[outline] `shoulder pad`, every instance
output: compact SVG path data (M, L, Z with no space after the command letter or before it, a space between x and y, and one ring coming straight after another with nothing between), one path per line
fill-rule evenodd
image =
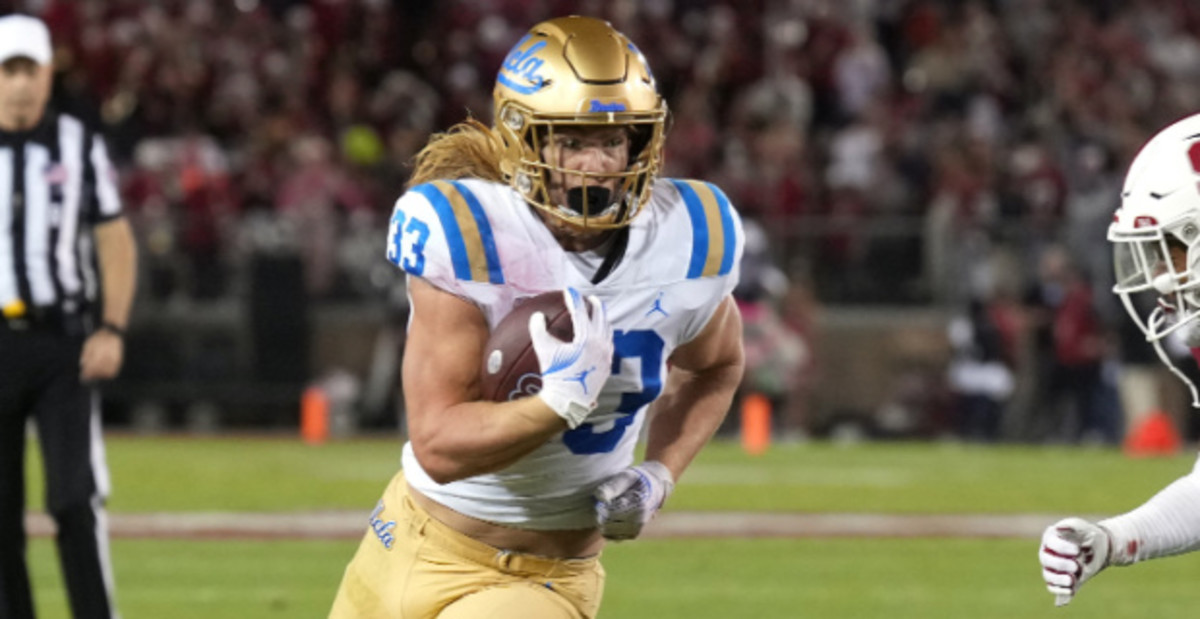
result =
M387 259L408 273L436 281L443 278L503 285L504 278L492 228L484 208L475 194L463 182L439 180L413 187L397 201L389 225Z
M692 227L692 249L687 271L687 279L729 275L736 266L740 257L742 242L740 219L726 196L717 186L703 181L670 179L671 184L677 189L686 208Z

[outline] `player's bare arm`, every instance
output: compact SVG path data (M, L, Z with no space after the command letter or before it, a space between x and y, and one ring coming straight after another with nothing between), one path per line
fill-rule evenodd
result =
M742 343L742 325L740 313L732 297L726 297L700 334L692 341L676 350L671 357L671 368L662 394L652 407L646 459L663 462L677 480L703 446L708 441L724 419L743 374L744 354Z
M678 478L721 423L743 375L742 326L738 309L731 297L726 297L697 337L674 352L664 391L653 407L646 459L642 464L628 468L608 478L594 492L598 527L605 538L617 541L636 538L668 499Z
M413 311L402 367L409 432L414 451L422 466L434 480L443 483L501 469L527 454L567 427L566 422L539 398L533 397L502 403L479 401L479 365L490 330L483 313L472 303L439 289L419 278L411 277L408 282Z

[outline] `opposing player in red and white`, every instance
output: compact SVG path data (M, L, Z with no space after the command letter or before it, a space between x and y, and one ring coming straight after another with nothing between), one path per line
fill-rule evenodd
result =
M597 557L606 539L633 539L667 499L676 481L723 419L742 374L741 322L731 295L743 244L739 217L719 188L704 182L658 178L667 111L643 56L628 39L601 20L569 16L537 24L510 52L497 76L493 127L469 120L434 138L421 153L410 189L397 201L389 230L388 259L407 272L412 311L403 365L409 439L403 450L402 469L384 493L356 555L346 569L331 617L588 618L597 615L605 577ZM539 394L503 403L480 400L480 365L490 330L524 298L564 289L575 332L570 343L546 335L544 317L534 313L530 332L545 384ZM650 423L645 461L634 467L634 449L643 424Z
M1113 243L1116 280L1114 290L1165 364L1189 386L1195 406L1200 406L1196 388L1172 362L1162 347L1164 338L1177 331L1183 335L1200 362L1200 130L1200 115L1193 115L1166 128L1148 142L1133 161L1125 181L1121 204L1108 231L1108 239ZM1094 523L1078 518L1067 518L1045 529L1039 556L1045 582L1059 605L1069 603L1081 585L1106 567L1128 565L1141 561L1200 549L1200 463L1190 474L1178 479L1133 511ZM1144 317L1133 299L1141 294L1159 297L1153 310Z

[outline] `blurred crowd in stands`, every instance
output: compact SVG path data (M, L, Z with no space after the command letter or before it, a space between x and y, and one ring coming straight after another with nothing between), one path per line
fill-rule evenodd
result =
M1110 363L1144 354L1121 350L1126 320L1108 294L1111 266L1104 231L1117 202L1124 167L1148 135L1200 107L1200 5L1184 0L313 0L11 0L7 8L42 14L57 36L60 99L91 111L105 124L123 172L124 194L143 245L148 272L142 296L151 304L224 298L245 289L250 256L278 253L298 255L308 297L315 300L378 298L395 280L382 260L382 225L410 170L409 161L428 136L470 113L489 122L494 71L527 26L554 14L581 13L607 17L645 52L673 111L665 173L715 181L763 232L765 250L788 282L759 290L801 339L816 304L936 305L964 316L950 334L956 362L988 366L991 378L951 377L947 388L963 405L956 431L978 438L1054 436L1114 441L1121 434ZM1023 410L1060 399L1075 419L1034 431L1032 422L1011 422L1008 432L995 416L1030 384ZM788 356L799 367L812 366L812 345Z

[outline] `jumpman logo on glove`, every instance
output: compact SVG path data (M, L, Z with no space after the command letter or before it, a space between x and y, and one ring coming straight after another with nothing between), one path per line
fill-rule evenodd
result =
M572 381L579 382L583 390L584 395L589 393L586 381L588 375L593 372L597 367L592 367L580 372L576 375L568 378L567 380Z

